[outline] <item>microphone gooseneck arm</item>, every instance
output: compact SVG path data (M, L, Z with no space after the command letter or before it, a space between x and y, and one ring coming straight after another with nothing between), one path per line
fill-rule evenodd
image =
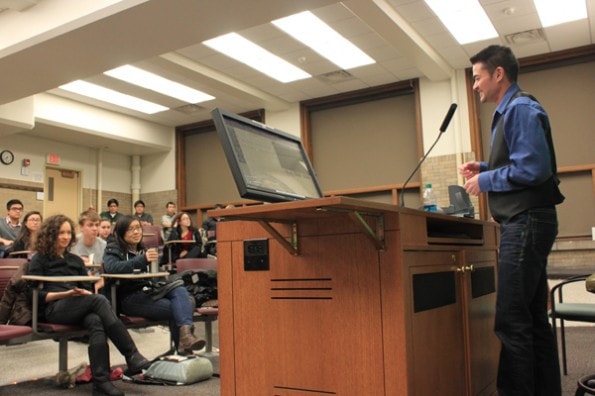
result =
M407 185L412 178L425 160L434 147L438 142L443 132L445 132L457 108L457 103L452 103L439 129L440 132L432 145L418 163L412 172L403 185L401 191L399 202L399 207L404 207L404 199L405 189Z

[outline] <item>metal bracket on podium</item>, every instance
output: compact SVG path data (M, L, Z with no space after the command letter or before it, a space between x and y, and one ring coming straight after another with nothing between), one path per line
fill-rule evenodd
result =
M282 247L286 249L290 254L297 256L299 255L298 244L298 231L297 222L293 221L272 221L258 220L258 223L275 239L280 243ZM271 222L284 224L288 226L289 230L289 240L282 235L270 224Z
M362 229L364 233L370 240L378 250L385 251L385 230L384 215L378 213L362 212L355 210L335 208L321 208L316 209L320 211L343 213L346 213L350 219L352 219L354 223ZM372 217L376 219L375 229L373 229L363 216Z
M376 219L376 229L374 230L366 221L362 216L359 211L349 211L349 217L354 220L354 222L362 227L366 236L372 241L377 250L385 250L384 223L384 215L380 214L373 214L367 213L364 215L375 217Z

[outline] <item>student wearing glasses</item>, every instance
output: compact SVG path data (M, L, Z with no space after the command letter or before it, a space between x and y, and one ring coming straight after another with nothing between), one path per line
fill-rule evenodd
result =
M6 247L11 246L21 230L22 225L20 219L22 215L24 206L20 200L16 199L12 199L8 201L6 206L7 210L7 217L3 219L0 219L0 243Z
M145 317L151 320L168 320L171 334L179 353L184 354L191 354L196 350L202 349L206 344L204 340L200 340L193 335L193 307L189 293L185 287L181 286L171 289L161 298L154 299L152 295L143 291L150 285L148 279L131 279L129 280L121 280L117 288L117 305L119 310L125 314ZM115 225L113 236L106 248L104 256L104 271L109 274L130 274L138 272L149 272L150 263L159 259L157 249L153 248L146 249L142 242L143 232L140 221L132 216L122 216ZM106 278L106 290L110 289L110 279Z
M31 211L24 216L21 229L13 244L9 249L10 252L27 252L22 255L15 255L18 257L30 258L34 245L34 238L35 234L41 225L42 219L41 213L37 211Z
M107 201L107 204L108 210L100 213L100 218L109 220L111 224L113 224L117 222L117 220L123 215L119 212L118 211L119 207L119 203L117 199L116 198L112 198Z
M93 293L93 285L89 282L47 282L39 292L40 309L39 314L42 319L52 323L72 325L79 325L87 329L89 333L88 355L93 379L93 395L106 395L117 396L125 394L116 388L110 380L110 358L108 338L126 359L127 369L124 373L129 376L136 374L147 368L151 364L138 350L126 328L113 311L111 305L104 295ZM75 226L72 220L63 215L54 215L45 221L37 233L36 252L28 267L28 275L57 276L86 276L87 271L81 258L69 251L76 242Z

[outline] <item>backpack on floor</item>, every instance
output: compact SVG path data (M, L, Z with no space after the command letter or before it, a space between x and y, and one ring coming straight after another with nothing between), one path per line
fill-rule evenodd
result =
M161 358L153 362L149 368L141 374L133 376L130 380L136 383L160 385L188 385L211 378L213 375L213 366L209 359L194 355L188 356L170 355Z

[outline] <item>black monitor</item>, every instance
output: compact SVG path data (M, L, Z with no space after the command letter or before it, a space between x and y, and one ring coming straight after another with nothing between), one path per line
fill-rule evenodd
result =
M314 171L299 138L258 122L218 108L211 112L225 155L241 197L269 202L278 202L299 200L322 197L322 193Z

